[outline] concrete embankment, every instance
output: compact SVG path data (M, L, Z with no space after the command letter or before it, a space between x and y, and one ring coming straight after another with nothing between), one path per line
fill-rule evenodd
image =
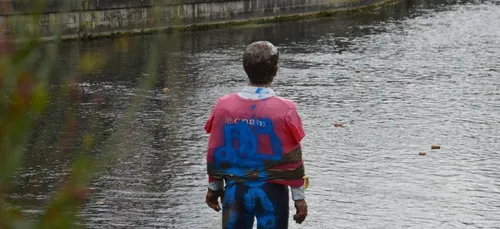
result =
M382 4L398 0L165 0L161 1L147 0L47 0L41 5L39 1L31 0L0 0L0 22L10 26L4 26L4 31L22 38L34 34L47 38L61 37L66 38L87 38L139 33L146 33L174 29L185 29L219 27L237 24L270 22L283 20L334 15L340 13L353 13L373 10Z

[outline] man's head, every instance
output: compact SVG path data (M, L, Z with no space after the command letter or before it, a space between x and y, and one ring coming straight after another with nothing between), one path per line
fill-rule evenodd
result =
M258 85L267 85L271 83L276 75L278 70L279 54L278 49L274 45L269 42L265 41L258 41L249 45L245 50L243 57L243 63L244 69L248 77L251 84Z

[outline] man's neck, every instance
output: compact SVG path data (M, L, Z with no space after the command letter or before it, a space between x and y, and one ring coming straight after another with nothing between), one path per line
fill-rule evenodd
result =
M266 88L270 88L270 84L257 84L249 83L248 86L257 87Z

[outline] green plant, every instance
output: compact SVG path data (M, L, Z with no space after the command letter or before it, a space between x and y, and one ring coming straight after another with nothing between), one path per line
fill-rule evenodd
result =
M61 123L66 134L61 136L58 140L63 143L68 140L68 135L75 136L78 119L71 110L71 104L78 103L78 93L75 87L85 74L98 71L106 64L109 56L100 54L117 52L128 47L129 38L125 37L115 40L116 45L99 52L88 52L80 56L78 71L68 72L68 77L62 80L64 86L55 91L50 87L50 76L54 71L62 40L58 39L46 44L37 30L22 31L15 27L25 24L14 21L2 21L0 26L11 27L10 32L5 34L0 34L0 229L27 228L70 228L81 227L78 218L78 213L83 204L90 198L91 194L89 187L94 176L104 172L106 167L116 159L108 152L112 152L114 143L120 140L128 126L127 125L144 97L136 96L126 111L126 115L119 121L119 125L110 136L104 138L97 125L91 126L81 137L82 144L68 169L69 173L62 181L57 184L58 189L51 197L36 221L26 219L23 213L23 206L9 201L8 197L14 187L20 172L23 168L25 160L25 150L32 133L32 129L45 114L54 96L58 94L68 94L66 101L70 105L64 113L64 118ZM157 80L160 57L166 38L165 34L156 34L152 40L148 64L144 70L148 73L141 77L139 88L141 92L151 89ZM91 153L96 140L108 142L97 157ZM40 3L36 6L37 11L32 18L36 25L40 17L44 4ZM174 34L169 37L171 43L180 42ZM11 10L6 4L0 8L7 11ZM88 8L88 1L84 1L84 7ZM62 34L58 30L57 38ZM54 152L43 152L49 154Z

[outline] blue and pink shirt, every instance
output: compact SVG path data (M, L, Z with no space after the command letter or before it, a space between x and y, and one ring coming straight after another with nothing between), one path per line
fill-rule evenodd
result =
M293 101L277 96L272 89L266 88L247 86L237 93L232 93L219 98L216 103L212 112L205 125L206 132L210 134L207 155L207 163L215 164L222 171L228 175L239 177L243 177L248 170L261 169L266 161L278 161L286 154L301 147L300 142L305 136L301 119L297 111L296 105ZM304 199L304 179L288 180L272 180L266 179L266 173L261 173L258 179L262 181L283 184L291 187L293 199ZM272 169L291 170L303 165L303 160L294 163L276 166ZM220 190L223 185L222 181L209 176L209 187L213 190Z

